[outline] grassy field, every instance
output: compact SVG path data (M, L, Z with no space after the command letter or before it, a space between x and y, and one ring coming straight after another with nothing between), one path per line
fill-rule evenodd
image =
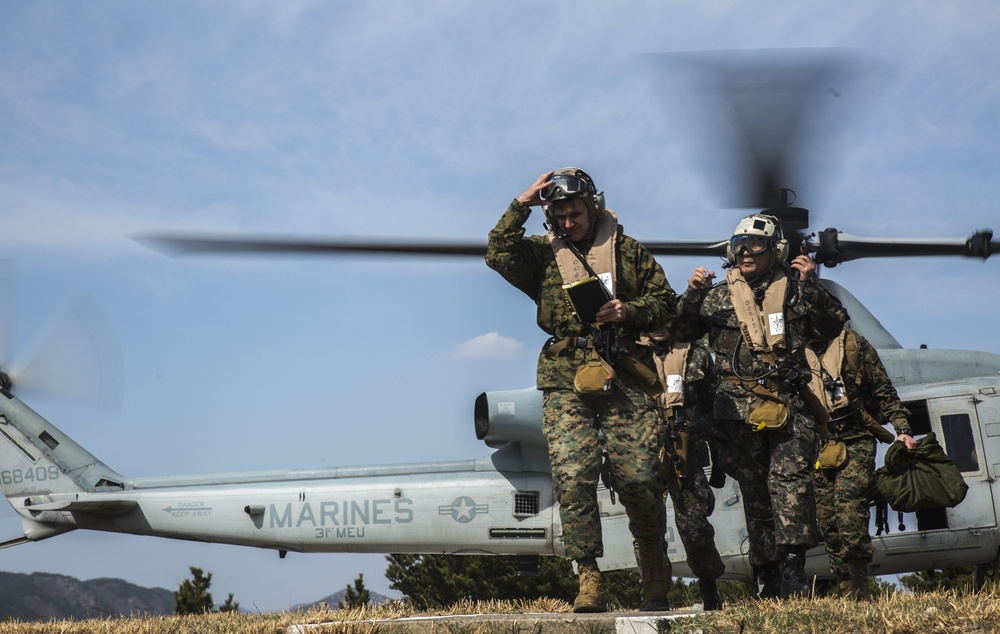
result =
M837 599L800 600L776 602L747 601L729 605L721 612L705 613L673 622L673 632L727 633L794 633L982 634L1000 631L1000 593L993 589L976 594L936 593L913 595L899 593L863 603ZM245 614L219 613L187 617L115 618L75 621L27 622L0 621L0 633L25 634L160 634L284 633L297 624L325 624L305 631L374 634L381 629L377 622L417 615L400 604L390 603L372 609L343 611L322 609L296 613L288 612L250 615ZM502 613L568 612L570 606L560 601L536 601L523 603L463 604L446 611L420 615L440 615ZM493 624L462 627L462 634L497 634L508 629ZM581 622L581 634L597 634L592 623L584 627Z

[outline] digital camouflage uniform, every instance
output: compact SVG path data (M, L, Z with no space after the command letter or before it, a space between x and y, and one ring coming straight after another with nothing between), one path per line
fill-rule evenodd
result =
M869 530L870 514L870 500L873 492L876 448L876 438L863 424L859 415L838 416L838 412L834 412L829 426L831 438L846 443L848 463L838 471L814 470L818 521L830 560L831 572L841 580L848 578L848 561L861 560L867 563L872 560L873 552ZM856 332L860 378L845 355L842 365L841 375L848 398L864 406L867 412L879 423L890 422L898 435L912 433L908 421L909 412L901 403L897 393L874 347Z
M609 396L582 396L573 391L575 371L587 360L587 350L570 346L553 355L539 353L536 384L543 392L543 430L548 441L555 496L559 503L566 557L577 560L604 556L597 491L603 451L597 435L603 431L610 464L611 480L625 508L633 537L638 540L662 540L665 533L665 514L658 448L658 416L651 399L638 389L630 377L621 375L625 390L615 388ZM550 242L545 236L525 236L524 225L532 209L514 199L488 237L486 263L537 304L537 325L554 339L586 335L585 327L572 312ZM616 242L616 295L627 307L621 341L637 341L640 332L663 327L673 315L677 298L658 263L642 245L619 230ZM586 255L592 244L578 242L578 249Z
M690 433L687 453L688 474L680 491L668 491L674 508L676 526L687 556L687 562L693 574L700 579L716 579L724 573L725 567L715 543L715 531L708 519L714 511L715 496L704 473L709 464L709 441L714 442L713 402L715 387L715 370L710 352L702 344L692 343L688 353L683 376L683 415L689 426ZM654 343L650 346L654 355L665 356L669 349Z
M721 380L714 402L714 411L721 438L719 448L720 458L727 473L739 482L744 499L744 507L750 544L750 562L756 567L779 562L792 547L799 551L819 543L812 474L817 453L814 419L797 396L791 396L791 415L784 431L754 432L744 421L755 399L752 392L728 380ZM737 373L745 377L761 377L769 371L763 359L742 342L742 335L727 283L722 282L706 290L687 289L679 301L679 319L673 331L681 340L696 340L707 333L709 346L716 352L716 369L721 379L735 377ZM781 354L805 374L809 369L803 350L810 341L833 338L840 332L848 318L846 310L813 276L803 283L789 276L784 315L785 349ZM758 304L762 304L764 293L774 278L775 267L749 283Z

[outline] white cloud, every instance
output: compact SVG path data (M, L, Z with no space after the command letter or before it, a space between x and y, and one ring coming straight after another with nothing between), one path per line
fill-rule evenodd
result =
M468 359L505 360L519 357L524 346L522 342L512 338L502 336L495 332L490 332L461 343L456 346L452 356L456 359Z

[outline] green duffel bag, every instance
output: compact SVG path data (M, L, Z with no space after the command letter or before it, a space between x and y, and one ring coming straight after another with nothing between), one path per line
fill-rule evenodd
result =
M886 450L884 465L875 471L876 485L880 494L894 510L905 512L915 512L923 509L953 507L965 499L968 487L955 463L944 451L933 432L916 441L916 447L913 453L907 453L904 443L896 441Z

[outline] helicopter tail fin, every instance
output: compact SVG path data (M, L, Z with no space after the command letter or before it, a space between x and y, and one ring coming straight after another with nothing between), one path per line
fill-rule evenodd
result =
M113 503L94 501L90 493L124 491L126 480L5 389L0 389L0 490L21 518L25 536L0 542L0 548L43 539L72 530L77 527L73 511L108 514L126 512L130 507L126 500Z

